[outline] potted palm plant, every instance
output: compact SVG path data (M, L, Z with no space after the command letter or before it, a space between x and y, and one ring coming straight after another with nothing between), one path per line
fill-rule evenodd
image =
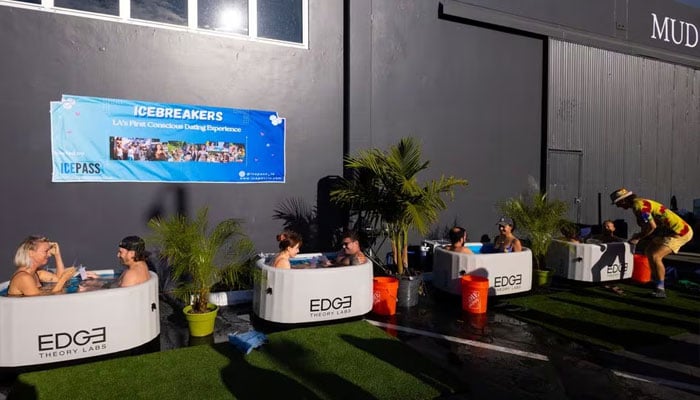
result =
M501 212L515 221L520 231L527 236L534 261L535 276L538 277L538 283L545 284L550 280L552 271L545 266L545 258L552 239L559 235L561 227L571 223L565 218L569 207L564 201L548 199L547 193L532 192L509 199L498 206Z
M424 235L438 218L440 212L448 208L443 195L451 199L454 197L454 186L467 186L467 180L451 177L445 177L422 184L418 181L417 175L428 168L430 162L421 160L421 146L415 139L408 137L401 139L397 145L391 147L386 151L375 149L364 150L353 156L347 156L345 160L346 177L340 180L338 188L330 192L332 201L351 210L363 212L364 225L374 224L378 230L387 235L390 241L397 274L400 280L398 293L402 293L402 285L411 284L407 278L410 274L407 253L409 232L414 229ZM416 300L411 304L402 304L402 297L399 298L399 305L414 305L417 300L418 285L414 283L416 294L408 293L408 297Z
M158 249L160 257L167 262L174 280L177 284L174 290L174 295L185 302L184 312L189 323L191 336L207 336L213 332L218 306L209 302L210 289L217 284L223 284L234 288L242 277L247 277L254 252L253 243L243 231L242 221L234 218L225 219L209 230L208 207L199 210L195 218L191 218L178 214L168 218L157 217L150 220L148 224L152 231L149 241Z

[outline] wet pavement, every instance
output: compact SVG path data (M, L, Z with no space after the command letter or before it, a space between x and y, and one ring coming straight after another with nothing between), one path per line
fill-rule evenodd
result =
M583 346L540 327L522 322L507 315L508 302L493 299L486 317L474 317L462 311L459 297L442 294L428 285L428 295L423 297L415 308L401 309L393 317L368 316L368 320L377 321L388 331L441 366L452 371L469 386L468 392L447 398L460 399L700 399L700 344L698 335L687 334L666 345L636 353L628 351L610 352ZM660 354L656 359L648 354Z
M390 317L368 314L366 319L399 339L440 366L451 371L468 386L467 392L443 397L446 399L651 399L700 399L700 339L698 335L690 334L678 337L669 344L635 353L630 351L609 352L580 345L537 326L525 323L508 316L508 302L491 297L488 313L480 316L472 316L462 311L459 297L436 291L428 282L425 296L420 297L418 305L408 308L398 308L396 315ZM203 338L190 338L180 304L171 298L161 295L160 308L161 320L160 351L194 345L227 342L229 333L247 331L253 328L266 333L280 328L262 324L253 316L250 303L219 308L214 335ZM6 382L0 389L0 400L7 395L11 382Z

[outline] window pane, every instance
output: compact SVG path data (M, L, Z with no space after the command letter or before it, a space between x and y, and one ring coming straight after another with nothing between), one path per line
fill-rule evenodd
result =
M17 0L15 1L26 3L37 4L41 4L41 0Z
M150 21L180 25L187 25L187 0L132 0L131 5L131 18L140 19Z
M267 38L299 43L303 43L302 30L303 23L302 18L302 0L258 0L258 37Z
M55 0L54 5L58 7L66 8L76 10L92 12L117 16L119 15L119 0Z
M198 5L198 27L204 29L208 29L243 34L248 35L248 0L199 0Z

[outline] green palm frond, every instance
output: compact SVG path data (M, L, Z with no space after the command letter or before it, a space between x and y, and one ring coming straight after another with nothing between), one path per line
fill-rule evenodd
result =
M448 208L445 198L454 199L454 187L468 185L466 180L453 177L442 177L438 180L433 180L422 186L416 176L429 167L429 161L421 161L421 146L414 138L408 137L400 140L398 144L385 151L373 149L359 151L356 156L347 156L344 161L349 174L335 190L331 191L331 199L340 205L365 212L368 220L387 231L392 247L396 247L396 260L399 273L403 273L404 268L403 251L407 246L408 234L410 230L415 229L424 235L429 229L431 224L437 221L440 212Z
M197 312L205 312L211 287L220 282L230 285L236 285L240 278L244 275L254 254L254 245L243 230L243 221L231 218L221 221L210 231L208 221L208 211L206 207L199 210L193 219L178 214L168 218L154 218L147 223L153 232L148 239L159 251L160 257L168 262L173 279L179 284L174 293L188 304L193 296L193 309Z
M523 232L529 239L531 243L530 247L535 261L535 268L543 267L543 262L552 239L558 235L561 227L568 222L565 217L569 207L565 201L548 199L547 194L535 192L509 199L498 206L501 212L515 221L517 229Z

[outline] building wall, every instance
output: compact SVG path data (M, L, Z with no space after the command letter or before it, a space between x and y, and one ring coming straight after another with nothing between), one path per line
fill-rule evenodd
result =
M117 242L126 235L149 233L145 223L154 213L171 214L181 207L193 214L200 206L209 205L212 222L231 216L244 219L249 233L260 251L276 251L275 235L281 228L281 222L272 218L274 210L285 198L298 197L314 206L319 178L342 173L342 1L310 1L309 49L98 20L9 7L0 7L0 93L0 130L5 156L0 158L0 187L5 188L0 213L0 258L5 266L0 272L0 280L10 277L16 245L29 234L43 234L60 243L65 263L72 263L75 259L89 268L116 267ZM51 183L49 102L58 100L62 94L69 94L171 103L199 104L221 107L272 110L287 118L287 181L283 184L193 184L115 183Z
M477 241L484 232L493 238L498 215L496 204L527 189L531 182L539 182L543 127L542 122L542 81L544 42L541 38L474 26L440 17L438 1L391 0L386 1L352 0L351 5L351 31L350 58L352 67L349 86L351 152L368 147L388 148L406 135L421 138L424 159L431 161L429 170L419 178L424 181L445 174L468 179L469 187L457 189L455 199L441 216L437 229L451 226L456 221L467 229L471 239ZM417 243L421 235L414 234L412 243Z
M597 130L598 111L576 111L576 117L590 122L592 132L623 132L621 138L605 139L620 143L625 154L619 162L614 151L586 148L587 132L571 134L572 143L550 143L584 151L595 160L614 158L625 175L616 180L615 172L605 172L606 181L583 182L586 191L598 192L621 183L662 197L674 192L685 207L697 177L682 164L697 153L697 105L682 100L697 95L697 73L680 66L699 67L698 48L647 40L637 27L649 26L650 6L664 16L683 11L685 20L698 26L697 9L677 1L631 2L604 0L589 2L538 0L523 8L521 1L437 0L309 0L309 49L0 6L0 92L0 130L5 156L0 159L0 185L6 189L0 213L0 257L9 266L18 242L28 234L43 233L61 243L66 263L77 261L91 267L110 267L115 265L116 242L127 234L147 235L146 220L156 213L170 214L181 208L191 213L202 205L210 206L212 221L227 217L243 217L259 251L272 251L281 222L271 218L276 207L286 199L297 197L314 206L320 178L341 174L344 144L348 153L371 147L385 148L405 136L419 137L431 166L422 180L449 174L469 179L469 188L457 190L455 200L441 217L439 228L457 222L466 227L474 241L484 232L493 237L497 203L541 183L547 154L547 132L555 132L550 114L567 108L552 100L550 69L563 59L550 56L549 38L617 52L580 59L584 62L613 62L599 66L571 65L600 80L614 66L607 85L612 108L627 122ZM283 184L212 184L52 183L48 104L67 94L278 111L287 121L287 182ZM672 158L674 163L650 172L642 159L654 145L662 155L652 161ZM623 57L616 53L639 54L662 59L675 65ZM669 126L674 126L671 143L665 141ZM10 267L0 271L0 279L10 277ZM656 110L663 117L656 120L646 114ZM661 89L660 101L650 100ZM646 130L636 136L636 125ZM642 104L634 96L648 97Z
M534 0L525 2L509 0L442 0L446 14L459 16L475 21L539 34L556 39L630 54L656 58L696 68L700 68L700 3L694 0L649 0L641 1L595 0L583 2L575 0Z
M700 180L700 143L697 136L700 125L700 70L641 57L637 57L570 43L554 40L550 41L548 133L548 148L580 153L582 161L578 172L578 165L566 160L576 156L550 156L548 189L556 196L570 201L574 192L580 188L581 223L596 224L598 217L597 193L602 193L601 219L625 218L632 227L635 223L630 213L610 205L608 194L624 185L642 196L647 196L668 205L672 196L676 197L680 209L692 210L693 199L700 196L696 183Z

